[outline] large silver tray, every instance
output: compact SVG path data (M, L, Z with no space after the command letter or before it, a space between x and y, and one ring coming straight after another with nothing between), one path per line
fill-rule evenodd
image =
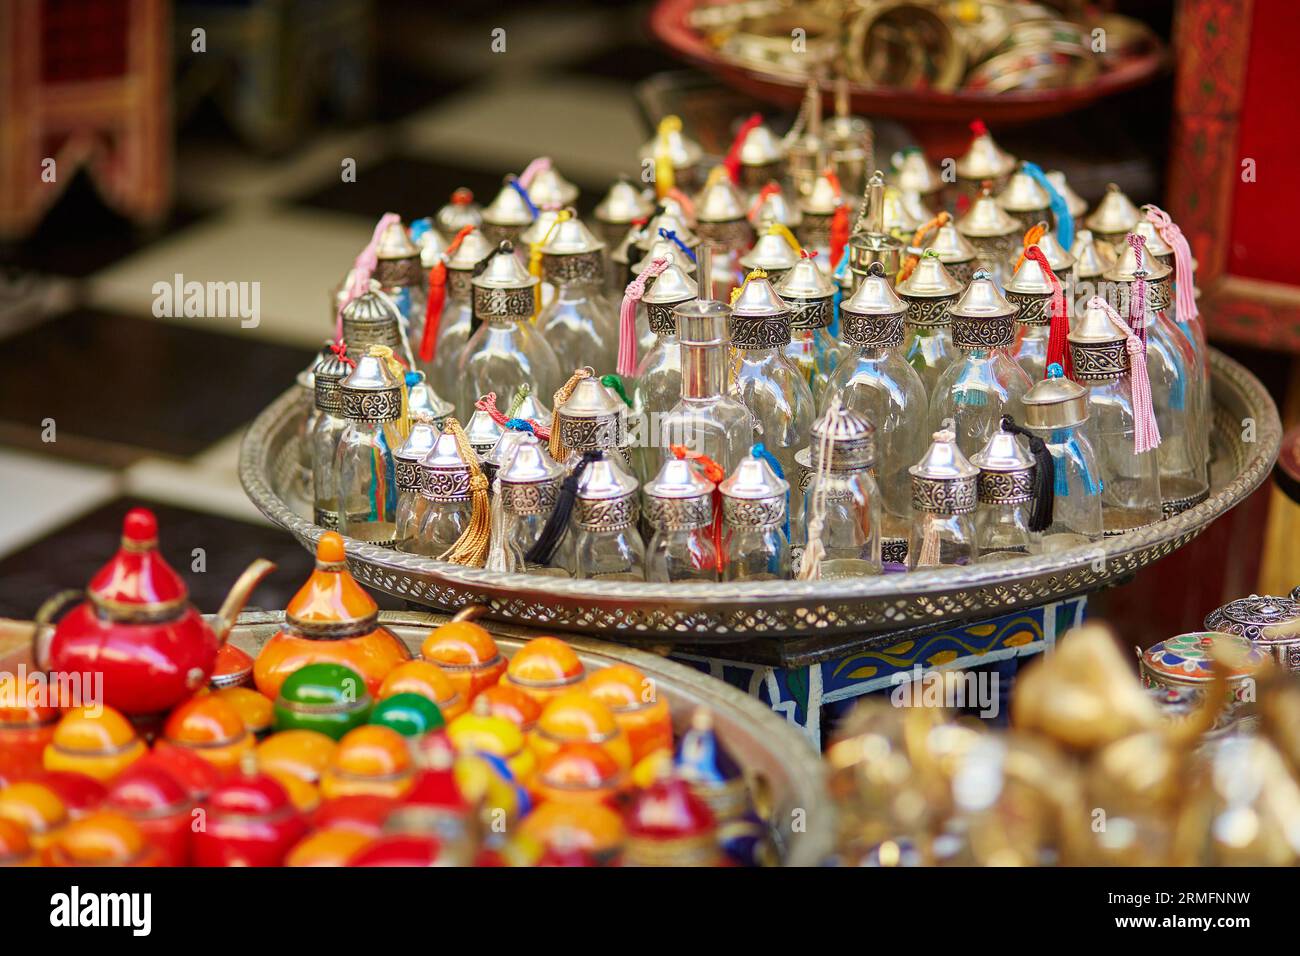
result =
M1211 349L1214 410L1212 437L1214 453L1209 499L1183 513L1138 531L1051 554L958 568L832 581L667 584L578 580L467 568L346 539L349 567L363 584L416 604L447 609L484 603L493 619L661 644L737 641L753 637L842 633L866 634L992 616L1102 588L1173 552L1197 536L1209 523L1245 499L1267 477L1278 454L1281 432L1277 409L1259 381L1238 363ZM282 395L252 423L241 446L240 477L249 498L270 519L312 550L322 530L311 523L308 504L287 505L294 495L299 428L311 399L296 387Z
M701 705L711 710L719 739L733 753L748 781L759 813L768 823L782 863L789 866L819 866L832 852L835 831L834 812L827 793L824 764L799 730L756 699L687 666L647 652L578 637L568 640L588 672L622 662L635 666L649 678L668 702L675 730L682 732L689 726L691 715ZM244 612L229 637L230 642L255 656L265 642L283 626L283 612ZM381 612L380 619L416 653L430 628L446 622L447 616L418 612ZM513 633L509 625L491 627L501 653L509 658L532 636Z

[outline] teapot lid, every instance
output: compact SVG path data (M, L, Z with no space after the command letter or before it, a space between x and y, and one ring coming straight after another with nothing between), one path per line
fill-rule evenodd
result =
M323 534L317 543L315 568L307 580L286 606L286 620L290 627L310 637L338 638L368 634L377 627L378 605L348 571L343 538L333 531Z
M157 520L153 512L143 508L133 508L125 514L119 551L92 577L87 590L92 602L111 614L171 610L178 608L187 601L188 591L184 582L158 552Z

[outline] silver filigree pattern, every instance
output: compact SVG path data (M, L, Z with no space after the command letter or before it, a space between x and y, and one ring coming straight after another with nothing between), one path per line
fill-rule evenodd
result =
M914 510L932 513L953 515L973 512L977 505L977 482L975 478L953 480L922 478L912 475L912 506Z
M602 450L622 447L624 440L622 431L623 419L622 415L616 414L587 417L566 416L561 405L558 425L561 442L570 449L577 451Z
M672 310L682 303L645 303L647 319L651 331L657 335L677 335L677 324Z
M534 286L519 288L473 288L473 308L475 316L480 320L502 324L514 323L530 318L534 312L535 298Z
M578 283L592 283L602 280L604 275L603 256L600 251L580 253L542 255L541 266L543 279L555 285Z
M957 318L952 321L952 340L955 347L970 350L984 350L1009 347L1014 340L1014 326L1010 319L990 318Z
M575 522L588 530L599 531L617 530L631 526L636 523L639 513L637 493L616 498L602 499L588 499L578 498L575 503L574 514Z
M1033 499L1033 483L1035 470L1030 468L1020 471L981 471L977 484L977 497L979 502L991 504L1007 504L1027 502Z
M846 312L841 310L840 334L844 340L854 345L862 347L896 347L904 342L904 331L903 312L893 316L863 315Z
M424 277L420 256L413 256L395 259L379 259L371 276L384 288L411 287L421 284Z
M402 405L402 392L400 388L376 390L362 390L342 388L342 417L354 422L395 422L401 417Z
M695 231L701 240L726 250L742 250L752 244L754 237L753 230L748 221L743 219L723 222L698 222Z
M396 484L399 490L408 491L420 491L424 484L422 471L418 462L394 456Z
M783 525L787 518L786 495L780 495L767 498L753 499L746 499L723 497L723 509L724 519L729 525L749 527L771 527Z
M420 489L423 496L431 500L444 502L465 501L471 497L470 486L470 474L467 468L448 470L421 468L422 480Z
M737 316L733 314L728 319L729 331L733 347L738 349L753 350L772 348L782 348L791 341L789 318L789 313L773 317Z
M831 297L805 300L787 297L783 300L791 307L790 320L790 329L809 330L829 328L833 319L833 302Z
M1167 519L1190 509L1208 498L1209 491L1207 489L1195 495L1170 498L1163 498L1161 502L1162 514Z
M902 296L907 305L905 321L914 326L936 327L951 323L950 309L959 297L954 296L922 297L912 297Z
M1016 309L1015 320L1021 324L1035 326L1046 325L1050 323L1050 294L1030 293L1024 293L1007 290L1004 294L1006 298Z
M1076 381L1101 381L1115 378L1129 373L1129 359L1125 341L1081 344L1070 343L1071 357Z
M694 498L661 498L646 494L644 502L645 515L652 527L664 531L688 530L708 526L712 521L712 501L710 495Z
M553 511L559 495L560 479L549 481L521 483L515 482L503 482L499 484L502 508L507 514L520 515L548 514Z

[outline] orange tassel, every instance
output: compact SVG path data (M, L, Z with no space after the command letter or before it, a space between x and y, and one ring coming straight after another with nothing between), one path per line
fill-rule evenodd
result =
M1026 261L1026 252L1031 246L1035 246L1047 232L1047 226L1045 222L1040 222L1026 231L1023 239L1022 250L1021 254L1018 259L1015 271L1018 271L1020 267Z
M918 228L912 238L911 247L920 249L922 243L929 232L939 229L952 218L946 211L942 211L932 219ZM895 282L903 282L911 275L919 261L919 255L909 254L901 267Z
M669 449L677 459L688 459L697 464L703 477L714 484L712 495L712 520L710 532L717 556L716 569L720 572L726 567L727 559L723 544L724 526L724 514L720 483L726 478L726 472L721 466L708 456L689 450L684 445L672 444Z
M419 356L422 362L427 363L433 361L436 351L436 342L441 314L446 300L447 271L446 262L458 249L462 241L475 227L468 224L459 231L448 246L442 259L429 270L429 290L426 305L424 329L419 351Z

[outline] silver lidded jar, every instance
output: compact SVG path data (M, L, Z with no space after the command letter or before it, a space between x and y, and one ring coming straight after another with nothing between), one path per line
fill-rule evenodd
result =
M316 525L331 530L339 529L338 478L336 455L340 439L347 424L343 416L342 384L353 368L342 357L347 353L337 354L331 349L321 357L313 371L314 403L318 414L307 440L310 447L313 481L313 520Z
M538 314L536 325L556 356L564 356L566 364L581 361L602 369L612 369L616 365L618 341L617 309L604 296L604 246L583 223L570 214L556 222L540 244L542 277L555 288L555 296Z
M658 430L661 418L676 406L682 395L682 354L678 336L676 309L696 299L698 287L695 281L678 263L676 257L670 257L670 262L644 293L638 307L645 310L648 326L655 340L639 362L634 382L632 414L633 434L630 438L638 477L647 479L655 473L661 463L660 455L651 438Z
M504 554L504 571L532 571L542 573L566 573L563 569L535 565L525 561L525 556L537 542L558 499L565 468L551 458L544 443L529 433L522 433L508 462L502 462L495 479L495 496L500 508L500 523L494 535L494 545L499 544Z
M828 579L874 575L882 572L881 529L881 495L872 473L878 461L874 426L867 419L845 407L835 399L811 427L810 478L804 493L802 521L803 546L798 577Z
M371 346L370 350L357 358L355 367L341 385L342 415L347 423L340 437L335 458L341 533L365 543L391 548L395 542L398 501L394 452L406 440L401 430L404 382L391 350L384 346Z
M644 510L653 533L646 548L646 579L652 581L717 581L719 576L719 555L713 531L713 493L716 485L700 474L700 465L686 458L675 458L665 462L656 476L644 486Z
M494 245L503 241L518 242L523 232L536 218L536 208L522 190L517 178L512 175L505 177L502 187L482 213L480 230L488 241Z
M396 305L403 321L403 332L408 342L422 329L426 310L428 283L428 274L423 266L421 250L409 237L406 227L400 220L389 224L381 234L376 249L376 265L372 277Z
M1025 555L1036 549L1038 534L1030 530L1030 519L1034 504L1035 460L1025 449L1015 434L999 428L981 451L970 457L970 463L980 470L977 485L976 536L979 547L979 561L984 562Z
M427 502L414 548L415 553L437 558L446 553L460 538L470 523L472 514L471 469L463 457L455 435L449 426L437 439L420 464L422 493Z
M1093 440L1094 428L1089 424L1091 408L1087 388L1065 377L1062 367L1054 363L1048 369L1046 378L1036 383L1024 397L1024 428L1044 442L1053 459L1053 520L1041 539L1043 552L1052 551L1096 540L1102 536L1105 525L1105 479ZM1122 448L1107 450L1112 454L1132 453L1132 433L1116 438ZM1117 496L1129 493L1122 485L1113 490Z
M446 261L446 284L445 301L441 311L435 343L435 353L431 363L422 365L429 377L429 381L438 393L454 402L459 400L460 393L458 361L474 325L472 294L472 281L476 268L496 251L478 228L463 237Z
M560 444L568 453L563 464L571 470L584 453L596 451L609 452L625 468L630 467L627 446L627 406L614 391L592 374L578 380L567 400L556 407L556 423Z
M1015 307L1017 327L1016 340L1012 354L1032 381L1041 380L1045 374L1049 344L1053 287L1050 278L1037 259L1016 252L1007 262L1010 277L1005 284L1006 299ZM1051 233L1045 233L1037 244L1061 286L1067 306L1072 296L1073 257L1062 248Z
M1264 595L1251 595L1227 604L1210 613L1203 624L1207 630L1235 634L1247 638L1257 647L1266 651L1287 671L1300 671L1300 603L1293 598Z
M423 521L430 501L423 494L423 475L420 464L433 448L441 432L427 411L411 412L411 426L406 439L394 454L398 498L395 543L397 550L418 554L417 542Z
M386 346L409 363L410 351L403 316L396 303L381 288L377 280L372 279L369 290L348 302L342 309L341 315L343 339L354 355L364 355L372 345Z
M829 276L818 264L816 255L803 254L786 274L773 281L773 289L790 310L791 341L786 347L786 355L808 381L816 406L824 392L828 377L841 359L844 351L839 342L831 336L829 330L834 317L834 298L836 286Z
M968 461L957 446L954 433L948 427L934 433L931 445L921 460L911 467L913 517L909 541L908 562L909 570L942 566L971 564L979 559L980 551L975 529L974 516L978 502L978 469Z
M928 251L922 254L910 275L896 285L897 294L906 305L904 359L917 371L929 395L933 396L940 377L957 357L952 342L949 311L964 289L946 269L936 254Z
M722 579L728 581L785 579L791 575L791 544L789 538L789 514L790 484L774 471L767 459L752 452L740 460L734 471L718 485L722 500L724 522Z
M956 221L956 229L974 248L981 267L991 272L998 281L1005 281L1006 260L1022 243L1023 232L1018 221L1007 213L995 200L989 191L984 190L974 199L969 210Z
M602 452L585 466L578 482L570 532L560 544L564 557L560 565L570 568L574 577L598 580L643 580L645 576L645 547L637 526L639 514L639 489L637 480L625 470L617 456Z

